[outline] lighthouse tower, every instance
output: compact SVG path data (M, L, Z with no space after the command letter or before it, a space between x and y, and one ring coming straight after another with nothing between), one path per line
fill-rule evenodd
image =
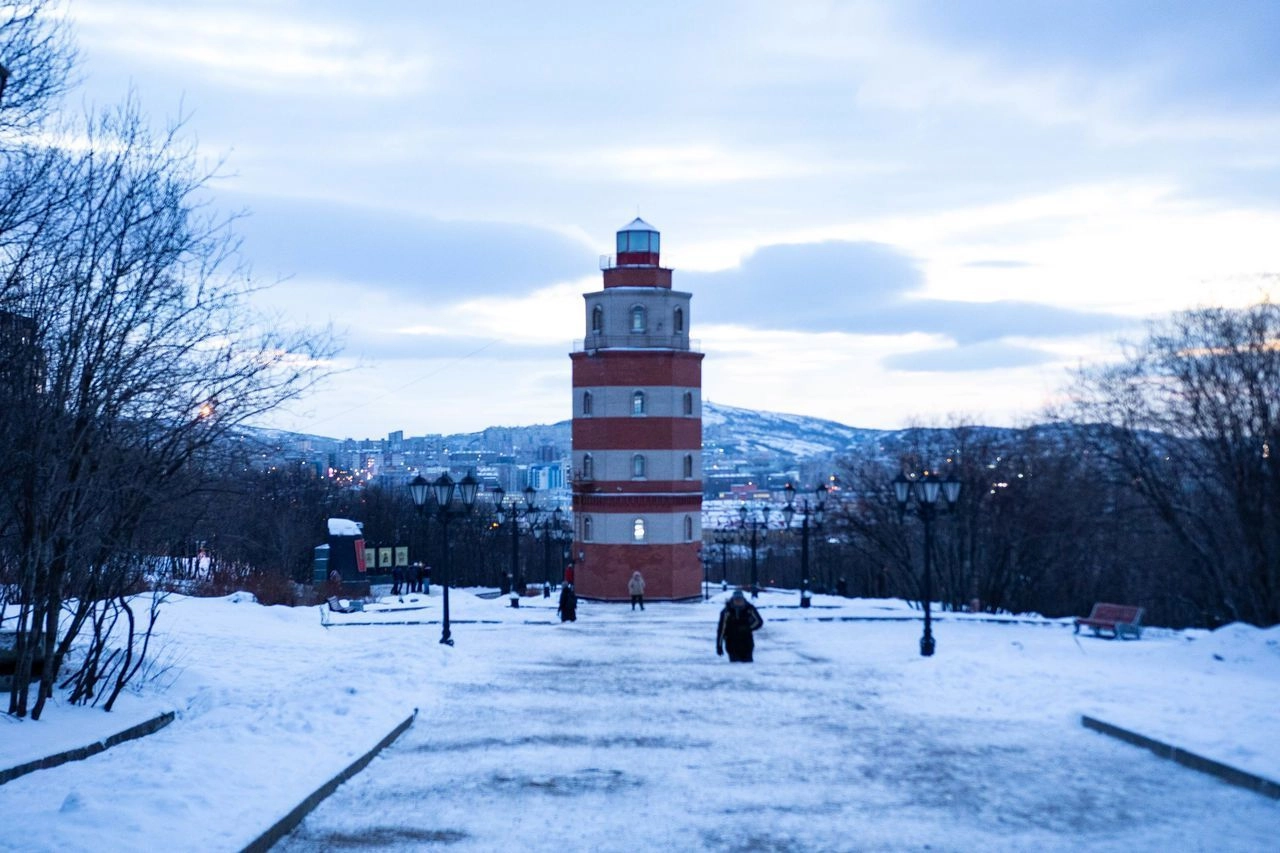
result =
M701 595L701 354L690 348L690 294L672 290L672 270L660 267L660 233L639 217L617 232L617 259L603 268L603 290L585 294L585 338L571 355L573 395L572 437L575 580L580 597L602 600L629 600L627 581L637 569L645 577L645 598L664 600L692 599Z

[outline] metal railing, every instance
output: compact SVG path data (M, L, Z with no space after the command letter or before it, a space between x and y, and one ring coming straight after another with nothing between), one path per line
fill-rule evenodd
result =
M688 338L682 335L634 334L636 335L593 335L585 339L574 339L573 344L573 352L582 352L603 349L638 348L651 349L669 349L682 351L701 352L700 340Z

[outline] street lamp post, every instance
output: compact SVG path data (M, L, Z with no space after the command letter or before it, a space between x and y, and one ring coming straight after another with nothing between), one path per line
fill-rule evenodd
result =
M733 542L734 538L732 534L725 530L718 530L714 536L714 541L719 547L721 561L722 577L722 587L727 586L727 549L729 544Z
M540 526L540 536L543 542L544 596L550 588L552 575L551 570L551 555L552 543L560 545L563 528L563 510L558 506L550 513L545 515Z
M899 508L900 516L905 515L909 500L914 497L916 514L920 517L924 528L924 574L923 591L924 627L920 645L921 656L933 656L936 647L931 628L931 585L933 542L932 524L935 516L936 503L940 493L945 497L947 508L952 509L959 497L961 482L952 474L944 480L926 469L920 477L908 477L900 472L893 482L895 496Z
M0 100L2 100L5 87L10 74L7 68L2 64L0 64Z
M739 521L742 528L751 532L749 541L751 552L750 570L751 594L752 599L757 598L759 589L757 553L759 541L767 536L768 522L771 509L768 505L761 508L759 520L748 508L744 502L739 509Z
M811 606L809 558L809 536L811 515L816 526L821 527L824 512L826 489L825 485L819 485L815 491L815 503L811 508L808 498L803 499L800 510L802 521L801 527L802 539L801 562L801 587L800 608L807 608ZM783 511L785 526L789 527L797 510L794 504L796 489L789 483L785 486L786 502Z
M413 501L420 514L425 513L429 493L434 499L434 511L441 525L442 537L442 562L440 582L443 590L442 609L442 635L439 643L451 646L454 644L450 628L449 593L451 578L451 561L449 547L448 526L452 518L469 514L474 504L479 483L470 473L456 484L446 472L433 482L429 482L419 474L409 485ZM456 490L460 498L461 507L452 507Z
M522 511L513 495L509 509L503 509L503 499L506 493L500 486L494 490L495 510L500 529L507 516L511 521L511 557L510 578L511 582L510 601L512 608L518 608L520 599L519 554L519 519L522 514L527 517L534 512L534 502L537 491L530 484L522 491L526 502Z

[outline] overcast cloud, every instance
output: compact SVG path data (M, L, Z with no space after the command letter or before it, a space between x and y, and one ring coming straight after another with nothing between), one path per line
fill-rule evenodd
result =
M437 433L569 416L569 352L583 333L582 293L600 287L598 256L612 254L613 232L639 213L663 231L663 262L676 269L676 286L694 293L692 331L704 350L704 395L723 403L824 416L862 427L888 427L959 411L999 424L1032 416L1065 382L1065 367L1114 355L1116 337L1152 315L1207 302L1236 305L1259 297L1280 267L1280 5L1268 0L1221 3L1120 0L1068 2L736 2L619 4L288 0L79 0L71 5L84 55L85 99L117 101L131 85L158 120L185 110L203 156L226 163L214 204L253 213L241 226L247 256L261 278L286 280L262 301L286 322L332 321L349 333L348 372L278 425L345 435L377 435L395 429Z

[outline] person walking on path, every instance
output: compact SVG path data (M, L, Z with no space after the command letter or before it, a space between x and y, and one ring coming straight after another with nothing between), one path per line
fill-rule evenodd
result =
M628 583L628 588L631 599L631 608L633 612L638 604L641 610L644 611L643 592L644 594L645 583L640 571L636 570L633 574Z
M571 621L576 621L576 594L573 588L572 584L565 584L562 588L559 599L558 612L562 622Z
M721 611L716 640L716 655L723 655L727 648L730 662L752 662L754 645L753 633L763 625L763 620L755 606L749 603L741 590L735 590Z
M392 571L393 585L391 591L391 595L398 596L402 594L402 586L405 581L405 575L403 566L395 565Z

